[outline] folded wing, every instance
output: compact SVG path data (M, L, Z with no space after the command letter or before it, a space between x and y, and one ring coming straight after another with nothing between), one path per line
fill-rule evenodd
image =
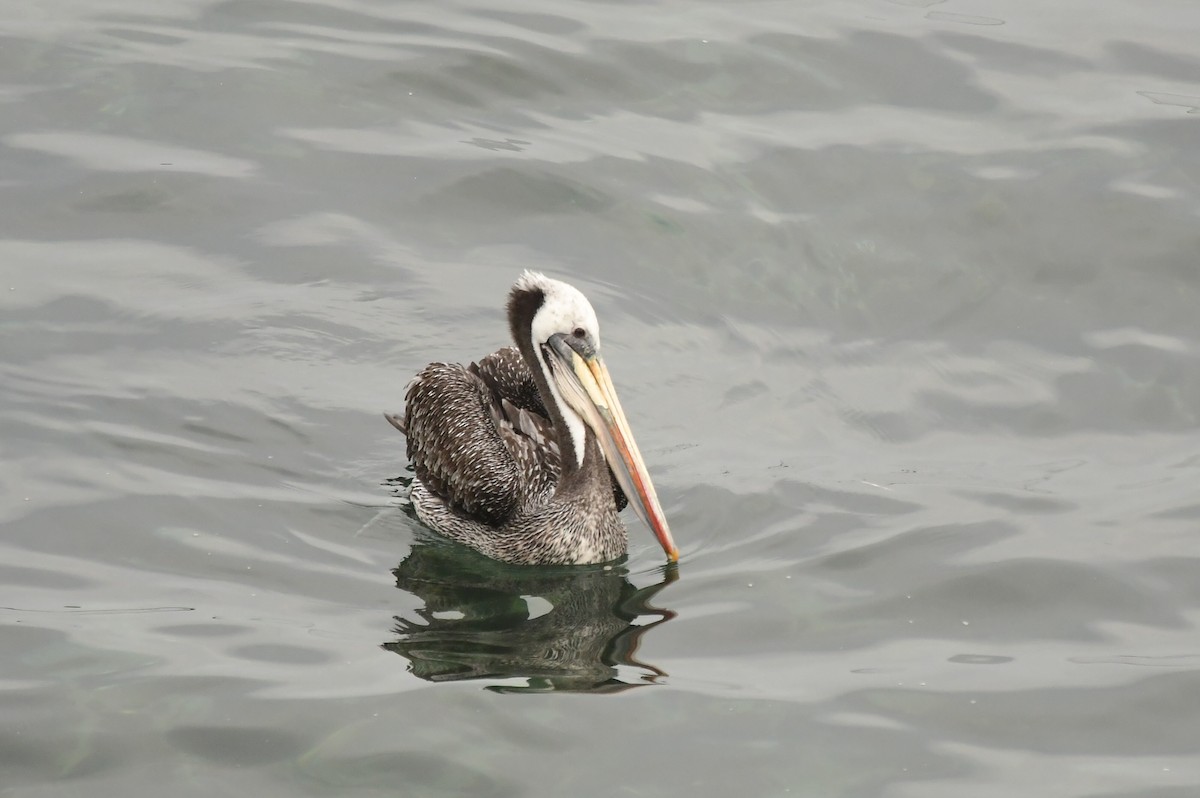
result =
M528 505L539 503L552 493L559 475L559 453L557 441L527 368L515 349L509 347L466 367L457 364L433 363L421 371L408 387L404 419L388 415L388 420L407 436L407 453L423 486L455 511L497 527Z

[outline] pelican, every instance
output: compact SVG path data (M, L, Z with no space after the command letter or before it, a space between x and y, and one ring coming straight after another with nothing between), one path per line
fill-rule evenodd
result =
M516 564L584 564L614 561L627 551L627 533L617 513L630 500L637 515L651 528L671 561L678 560L678 551L601 355L598 320L589 302L577 288L528 270L512 285L507 304L508 321L514 344L469 365L431 363L407 387L404 416L385 414L387 420L407 437L407 454L415 468L410 498L419 519L429 527L492 558Z

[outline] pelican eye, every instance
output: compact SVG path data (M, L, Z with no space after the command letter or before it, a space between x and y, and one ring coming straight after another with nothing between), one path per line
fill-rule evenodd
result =
M578 339L581 339L585 338L587 334L585 329L581 327L576 327L573 331L573 336Z

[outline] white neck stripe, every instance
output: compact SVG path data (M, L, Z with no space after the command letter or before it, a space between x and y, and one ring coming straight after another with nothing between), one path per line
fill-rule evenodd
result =
M553 400L565 422L570 435L578 467L582 469L584 458L584 449L586 441L586 433L583 420L564 400L556 385L555 380L541 352L541 347L534 341L534 350L552 396Z

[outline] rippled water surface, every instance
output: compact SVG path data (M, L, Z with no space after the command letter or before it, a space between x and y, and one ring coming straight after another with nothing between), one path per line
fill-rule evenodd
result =
M3 2L0 14L0 796L257 795L1116 797L1181 798L1200 793L1200 184L1200 5L1192 1L876 0L720 3L95 1ZM566 278L589 294L602 321L606 354L684 556L676 572L630 513L631 555L612 568L514 570L485 561L424 532L405 507L403 443L379 413L401 409L403 385L428 360L472 360L505 343L504 292L525 266Z

